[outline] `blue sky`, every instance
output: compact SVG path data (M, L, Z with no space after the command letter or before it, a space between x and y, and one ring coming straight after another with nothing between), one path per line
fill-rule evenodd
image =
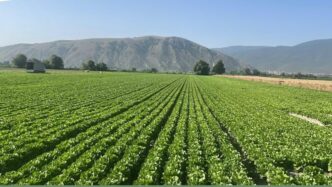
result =
M101 38L110 37L130 37L150 35L171 36L183 37L209 47L222 47L234 45L294 45L306 41L324 38L332 38L332 0L326 0L10 0L6 1L0 0L0 46L21 43L32 43L66 39Z

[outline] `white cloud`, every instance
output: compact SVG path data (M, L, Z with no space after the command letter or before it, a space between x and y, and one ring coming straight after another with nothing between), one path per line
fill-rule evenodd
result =
M10 0L0 0L0 2L5 2Z

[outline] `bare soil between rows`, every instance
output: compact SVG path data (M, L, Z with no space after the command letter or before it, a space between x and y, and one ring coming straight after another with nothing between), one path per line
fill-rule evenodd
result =
M307 80L299 79L279 78L265 77L255 76L251 76L231 75L222 75L223 77L240 79L244 80L248 80L252 81L269 83L273 84L282 85L292 86L296 87L312 89L332 92L332 81L322 80Z

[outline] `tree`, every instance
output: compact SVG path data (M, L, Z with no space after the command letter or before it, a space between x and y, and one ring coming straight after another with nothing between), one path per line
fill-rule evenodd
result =
M45 68L49 69L53 69L52 65L49 60L43 60L43 64L45 65Z
M138 70L136 68L131 68L133 69L130 71L135 72Z
M209 75L210 69L209 64L206 62L202 60L198 61L200 62L197 62L194 68L194 72L199 75Z
M159 71L155 68L152 68L151 71L153 73L157 73Z
M0 66L5 67L10 67L10 62L8 61L3 61L5 62L0 62Z
M12 63L14 65L19 68L25 68L26 66L27 61L27 57L23 54L18 54L17 56L13 58Z
M96 64L96 70L99 71L107 71L108 69L107 65L105 63L101 62L101 63Z
M252 74L256 76L260 75L261 73L259 70L255 69L253 69Z
M88 62L82 64L82 68L85 70L89 70L92 71L96 70L96 66L94 61L91 60L87 61Z
M251 75L251 71L250 68L245 68L244 72L246 76L247 75Z
M294 77L299 79L303 78L303 74L300 72L298 72L298 73L294 75Z
M54 55L53 54L50 58L49 63L50 61L50 64L53 69L64 69L64 63L62 58L58 56Z
M224 64L222 60L219 60L214 66L212 70L213 73L218 74L224 74L226 70L225 69Z

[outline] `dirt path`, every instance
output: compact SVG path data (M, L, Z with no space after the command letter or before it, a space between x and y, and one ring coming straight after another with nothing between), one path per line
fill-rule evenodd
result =
M316 119L310 118L306 116L301 115L293 113L290 113L290 115L298 118L304 120L313 124L317 124L316 125L324 127L325 125L320 121Z
M223 77L233 78L247 80L253 81L270 83L272 84L285 85L297 87L313 89L324 91L328 91L332 92L332 81L318 80L311 80L295 79L277 78L265 77L253 76L227 75L223 75Z

